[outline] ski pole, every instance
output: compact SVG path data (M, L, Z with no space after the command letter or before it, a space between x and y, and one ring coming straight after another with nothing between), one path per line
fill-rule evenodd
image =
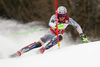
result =
M37 30L26 32L21 33L13 34L13 36L23 34L35 32L42 31L46 29L39 29L41 30Z
M41 30L37 30L25 32L14 34L13 35L13 36L18 35L30 33L35 32L46 30L47 29L39 29ZM52 27L54 28L46 28L49 29L55 29L57 27Z
M87 42L90 43L91 41L90 42L87 38Z

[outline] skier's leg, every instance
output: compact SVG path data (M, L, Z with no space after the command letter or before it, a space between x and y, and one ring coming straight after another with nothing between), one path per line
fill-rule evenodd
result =
M21 49L15 53L11 55L10 54L10 58L21 56L21 54L25 53L35 48L37 48L41 46L42 44L40 42L36 42L34 43L33 43Z
M41 47L43 45L39 42L35 42L31 44L27 46L26 46L20 50L22 54L23 53L24 53L31 50L35 48Z
M24 47L18 51L17 52L19 56L22 54L27 52L35 48L41 47L43 45L39 42L35 42L31 44L29 44L29 45Z
M29 51L35 48L41 47L43 44L49 40L50 40L56 35L54 34L50 31L49 30L47 34L46 34L42 37L41 37L39 41L31 44L23 48L18 51L16 52L18 53L14 53L13 55L10 56L13 57L20 56L20 55Z
M46 46L39 49L39 52L42 53L46 50L47 50L57 44L57 36L53 37L55 38L52 38L50 42L48 42L48 44ZM59 42L61 42L63 38L63 36L61 35L59 35Z
M26 46L20 50L16 52L19 54L20 57L20 55L29 51L35 48L41 47L42 45L56 35L54 34L52 34L49 30L48 33L47 33L42 37L40 38L38 42L33 43L27 46Z

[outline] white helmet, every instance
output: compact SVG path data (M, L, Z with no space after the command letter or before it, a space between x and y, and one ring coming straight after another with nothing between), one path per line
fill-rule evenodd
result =
M60 6L60 8L59 6L57 10L58 14L66 14L67 13L67 9L63 6Z
M67 10L64 6L60 6L61 7L58 7L57 11L58 15L58 19L60 17L67 17Z

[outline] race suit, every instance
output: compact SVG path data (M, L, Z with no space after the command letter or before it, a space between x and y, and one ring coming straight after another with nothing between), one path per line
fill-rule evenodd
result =
M56 38L56 32L57 34L56 29L51 29L56 26L55 17L55 15L52 15L49 22L50 30L48 30L47 34L46 34L42 37L41 38L42 42L46 43L48 41L54 38L55 36ZM83 32L79 24L72 19L73 18L66 17L64 21L62 22L61 23L58 19L58 23L57 21L58 25L60 24L64 24L64 28L62 29L58 29L58 34L61 35L63 34L65 30L68 25L73 25L71 26L75 27L79 34L82 33L83 33ZM62 39L63 39L63 38L62 37Z
M71 26L75 27L79 34L82 33L83 33L81 28L79 24L72 19L73 18L66 17L66 19L62 22L61 23L58 19L58 26L60 24L64 24L64 28L63 29L59 29L58 32L58 34L63 34L65 30L68 25L73 25ZM55 17L55 15L53 15L50 19L49 24L50 28L52 28L56 26ZM57 33L56 30L57 29L50 29L55 35Z

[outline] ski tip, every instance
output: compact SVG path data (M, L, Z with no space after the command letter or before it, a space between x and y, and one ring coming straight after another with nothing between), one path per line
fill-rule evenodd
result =
M19 56L17 52L13 54L8 57L11 58L19 57Z

